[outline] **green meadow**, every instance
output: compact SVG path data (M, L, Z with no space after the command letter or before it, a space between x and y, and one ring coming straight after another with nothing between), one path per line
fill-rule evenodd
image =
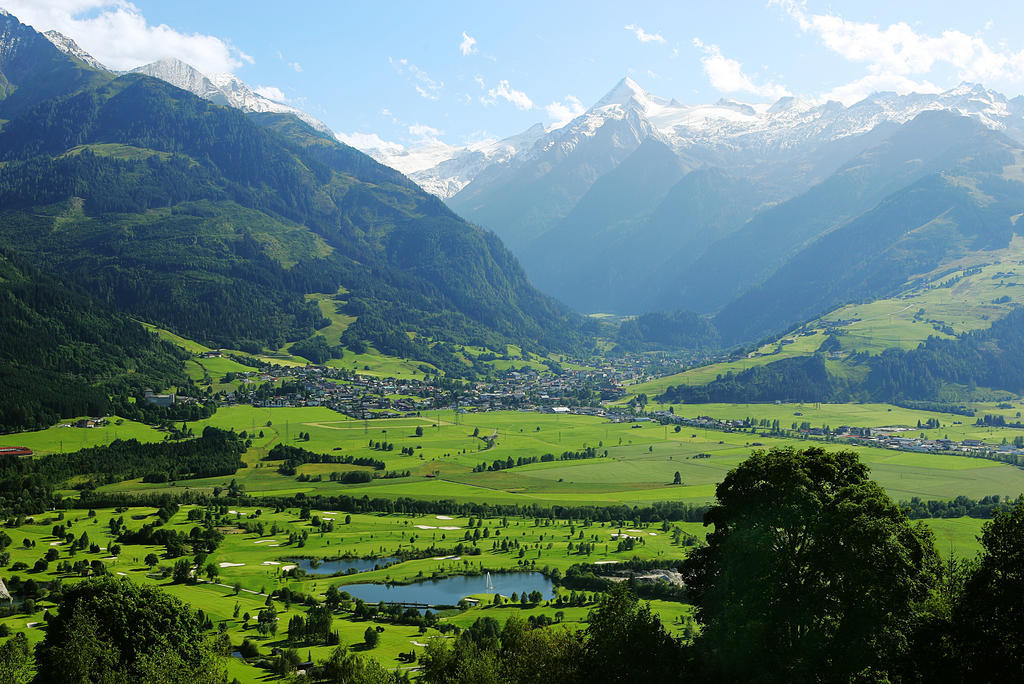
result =
M232 405L190 425L196 433L208 425L244 431L253 442L244 456L246 466L232 476L159 483L131 481L102 486L101 492L180 493L193 489L211 495L234 480L253 496L340 495L525 505L646 505L664 500L706 505L724 476L758 448L818 445L812 441L763 437L749 432L727 432L643 423L612 423L602 418L525 412L461 413L443 409L401 419L352 420L325 408L262 408ZM456 575L544 569L563 572L575 563L615 564L632 559L682 560L689 548L673 541L675 529L701 539L708 532L701 523L594 522L513 517L485 519L478 529L465 516L358 514L343 510L311 508L306 518L296 509L231 505L218 508L216 526L225 536L216 551L205 560L216 567L214 580L175 584L166 573L174 561L162 546L125 545L116 558L110 555L109 519L122 515L128 527L137 528L155 519L155 508L64 512L76 538L84 531L101 550L72 552L68 544L50 535L60 513L52 511L9 530L11 558L4 579L79 581L75 573L57 573L60 560L101 560L109 573L160 587L201 610L229 633L234 644L250 638L267 657L272 648L288 646L286 630L289 617L305 613L303 605L272 602L279 618L277 635L259 636L254 616L267 605L268 594L283 587L322 598L328 587L365 583L407 583ZM1024 491L1024 469L982 459L855 447L873 476L894 499L1014 496ZM860 426L909 425L937 416L943 430L982 431L963 424L960 416L913 411L885 405L720 405L673 407L687 414ZM350 605L335 615L333 626L344 643L390 668L405 667L398 654L422 650L430 639L451 638L437 630L355 618ZM354 485L330 481L330 474L366 467L338 464L303 464L295 475L280 475L277 462L263 460L280 442L327 454L335 453L383 460L388 470L410 472L409 476ZM441 610L441 622L466 627L479 617L545 616L571 629L583 629L593 596L582 605L555 605L548 595L539 605L494 605L493 594L475 593L478 602L464 610ZM124 420L120 425L94 429L58 427L3 437L1 444L28 445L42 453L69 447L68 434L95 444L119 438L163 439L163 432ZM976 554L983 521L969 518L927 519L941 553L967 558ZM393 565L349 574L344 560L330 577L290 572L302 560L379 559L396 556L407 559ZM31 614L17 613L1 621L39 642L44 611L55 607L42 596ZM656 600L651 605L675 635L691 625L689 605ZM479 470L481 465L592 448L601 456L589 459L540 461L510 468ZM233 657L224 661L231 676L243 682L266 681L266 671ZM198 524L187 519L191 506L183 506L166 525L187 533ZM363 631L379 624L384 630L377 648L364 650ZM299 644L300 653L322 660L332 647ZM52 547L59 558L45 569L32 568ZM637 539L633 549L619 548L620 533ZM160 557L154 569L143 561L150 552ZM378 441L395 445L389 452L375 447ZM259 521L263 533L245 529Z
M511 412L457 414L450 410L424 412L419 416L395 419L353 420L325 408L260 408L234 406L221 408L213 417L190 425L197 434L207 425L244 431L253 443L244 457L247 466L232 476L163 483L124 482L106 485L101 490L167 494L187 489L211 492L235 479L251 495L290 496L299 493L474 502L481 500L511 504L647 505L661 500L700 504L713 500L715 486L755 448L821 445L829 449L848 448L858 452L874 477L896 499L951 499L962 494L975 499L994 494L1014 497L1024 491L1024 469L990 460L953 455L912 453L807 440L765 437L747 432L728 432L645 423L613 423L598 417ZM674 406L679 415L743 419L750 416L789 423L807 421L814 425L909 426L906 434L1012 440L1018 429L975 428L961 416L915 411L883 405L730 405ZM264 460L279 442L316 452L382 460L389 471L409 472L409 476L351 485L330 481L331 473L362 468L354 465L304 464L293 477L277 473L278 462ZM6 444L28 443L28 436L79 434L82 429L52 428L47 431L7 437ZM539 459L551 453L556 460L493 470L494 461ZM597 459L558 460L564 452L581 452L589 447L597 451ZM918 431L916 424L938 417L940 428ZM377 442L394 445L391 451L377 449ZM672 484L678 471L682 484Z
M533 518L487 519L472 531L484 530L482 539L465 539L470 519L444 516L352 515L346 524L344 511L311 510L309 519L303 519L296 508L275 512L246 507L224 509L217 522L225 537L217 550L205 560L218 569L212 580L203 573L197 583L175 583L165 574L174 561L161 546L124 545L116 557L107 551L115 542L109 531L110 519L122 516L130 529L154 520L155 508L131 508L119 513L108 509L45 514L9 530L12 566L28 565L28 569L4 572L11 584L26 580L77 582L77 574L57 572L60 561L100 560L108 572L138 583L154 584L206 614L217 625L223 624L236 645L247 638L257 643L263 656L269 656L271 648L288 645L286 629L291 615L304 615L304 605L273 602L279 621L276 635L260 636L255 629L255 615L268 605L268 594L283 587L321 598L331 584L342 590L353 583L406 583L460 574L565 568L580 562L618 563L631 558L684 558L687 548L672 541L673 526L629 524L586 524L582 521L550 521L538 524ZM334 617L332 626L344 643L392 668L402 666L398 653L421 650L430 638L448 638L439 631L383 622L380 644L372 650L363 650L363 631L379 622L353 617L350 604ZM502 622L511 616L543 615L572 629L581 629L594 600L591 594L584 605L555 606L548 591L541 603L524 607L519 604L493 606L494 594L472 594L480 603L463 611L441 611L441 620L464 628L480 617L491 616ZM434 548L442 555L406 560L379 570L318 576L288 573L299 559L376 558ZM19 612L0 620L14 631L25 631L33 644L43 638L44 612L56 607L43 595L31 613ZM691 608L675 602L653 601L652 606L672 632L680 634ZM78 538L84 533L100 550L73 552L68 543L51 535L52 526L61 523ZM267 672L235 659L225 659L230 675L244 682L263 681ZM191 507L182 507L165 527L186 532L197 524L186 519ZM324 659L333 647L298 644L304 654ZM616 538L624 533L638 540L633 551L618 551ZM52 549L57 557L45 570L30 569ZM703 537L703 526L690 523L675 523L683 531ZM264 525L264 535L246 532L241 523L259 521ZM593 544L593 551L582 555L575 549L582 540ZM160 557L152 569L144 562L149 553ZM334 522L332 531L324 531L313 523ZM307 536L301 543L289 541L289 534ZM514 549L501 550L500 541L516 544ZM453 551L460 543L465 550L460 556Z

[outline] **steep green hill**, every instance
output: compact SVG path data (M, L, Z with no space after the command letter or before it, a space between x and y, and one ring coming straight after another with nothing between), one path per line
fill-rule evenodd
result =
M187 382L182 369L184 355L172 345L159 340L137 323L98 303L82 291L34 269L22 257L0 250L0 315L4 328L0 343L0 432L48 426L63 417L106 414L111 406L107 395L134 393L148 386L156 389Z
M242 349L273 348L307 337L326 323L307 293L349 290L346 313L358 318L345 332L348 342L368 341L382 352L431 361L438 353L424 339L471 343L496 348L510 341L538 349L580 348L584 320L530 286L517 262L495 236L470 225L398 173L288 116L260 115L250 118L238 111L217 106L153 78L131 74L38 103L12 118L0 133L0 234L5 243L120 309L201 342Z

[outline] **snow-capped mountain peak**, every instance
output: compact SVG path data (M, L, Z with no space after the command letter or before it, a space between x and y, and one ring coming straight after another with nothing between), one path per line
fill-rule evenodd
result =
M200 97L221 105L229 105L229 101L225 95L208 77L190 65L181 60L172 57L168 57L133 69L132 73L138 73L157 78Z
M612 105L626 106L632 104L645 109L652 104L663 105L670 104L665 100L655 96L646 91L630 77L625 77L618 82L615 87L611 90L591 108L595 110Z
M181 60L170 57L133 69L134 73L142 73L165 81L173 85L217 104L229 106L248 112L260 113L267 112L292 114L321 132L334 135L327 125L300 109L271 99L259 93L232 74L220 74L206 75Z
M110 70L84 50L72 39L54 30L49 30L43 34L51 43L64 53L81 60L91 67L97 69L105 71Z

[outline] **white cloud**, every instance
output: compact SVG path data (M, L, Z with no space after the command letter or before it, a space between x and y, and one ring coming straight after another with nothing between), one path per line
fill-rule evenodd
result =
M427 125L417 123L408 127L409 134L421 139L429 139L433 140L438 138L442 135L442 131Z
M470 36L463 30L462 35L463 39L459 46L459 50L464 57L477 52L476 44L477 40Z
M418 94L426 99L435 100L439 99L440 92L444 84L433 79L423 70L410 62L404 58L396 60L389 57L388 60L398 74L406 77L414 87Z
M288 62L288 66L297 72L302 73L303 69L300 63L296 61Z
M902 76L889 73L878 74L869 74L852 82L840 85L825 93L818 99L822 101L835 100L850 105L858 102L875 92L890 91L900 94L919 93L939 93L944 89L928 81L918 81Z
M665 41L664 37L659 33L648 33L640 26L634 24L624 25L624 29L632 31L638 40L644 43L651 42L664 43Z
M479 98L484 105L492 105L496 103L499 98L507 101L511 103L521 110L528 110L533 108L534 104L525 92L513 89L510 85L508 80L501 80L497 88L493 88L489 89L486 96Z
M762 85L757 84L743 72L741 63L733 59L725 57L717 45L703 43L699 38L693 38L693 45L704 52L701 62L704 71L713 87L721 92L730 93L749 93L760 96L776 99L791 94L784 86L770 82Z
M586 110L582 102L576 97L572 95L567 95L562 102L555 101L545 107L546 112L553 122L551 129L561 128Z
M221 38L197 33L182 33L164 24L152 26L136 6L125 0L4 0L5 8L24 22L41 31L56 30L72 38L86 51L102 63L116 70L126 70L167 57L177 57L205 73L231 73L245 63L253 63L253 58Z
M860 79L835 89L848 95L843 101L849 103L873 84L899 92L925 92L936 87L920 78L930 75L937 66L951 66L959 80L974 81L989 81L999 79L1024 80L1024 50L1016 52L992 47L981 37L969 35L957 30L946 30L937 35L921 34L905 22L898 22L885 27L872 23L851 21L834 14L809 14L804 3L793 0L774 0L796 21L801 31L816 36L826 48L851 62L865 64L869 73Z
M255 90L256 93L262 96L275 101L284 103L287 102L287 98L282 90L276 87L270 86L258 86Z
M369 134L356 132L347 134L338 132L334 135L339 141L361 150L372 149L378 149L393 154L400 154L405 148L401 144L384 140L374 133Z

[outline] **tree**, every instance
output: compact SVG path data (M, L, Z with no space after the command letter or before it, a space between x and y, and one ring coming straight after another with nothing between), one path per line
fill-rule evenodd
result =
M150 568L155 567L159 562L159 557L154 553L150 553L145 556L144 561L146 565Z
M288 628L288 638L290 642L297 643L303 641L306 637L306 623L303 617L295 615L290 618Z
M379 641L379 634L373 626L368 626L364 633L364 641L366 644L367 648L372 649L376 647Z
M422 437L423 435L423 427L418 425L415 429L415 436L418 437Z
M67 682L125 682L221 681L224 677L216 656L205 640L199 618L181 601L152 586L141 586L109 576L88 580L65 589L56 613L50 619L45 638L37 648L38 681Z
M869 477L856 453L786 448L758 452L729 473L717 489L717 503L705 515L705 524L715 525L706 547L695 549L683 564L683 576L703 627L697 643L709 666L726 680L841 681L860 676L882 679L902 655L915 617L915 604L928 596L931 573L938 565L930 532L922 525L912 526L906 516Z
M388 672L373 658L360 658L343 646L338 646L322 664L322 678L330 684L390 684L398 680Z
M192 580L192 566L189 560L185 559L180 559L174 563L172 576L174 583L183 583Z
M674 475L674 477L673 484L677 485L681 485L682 483L681 477L681 473L677 470Z
M332 622L332 614L330 608L325 605L316 605L309 609L306 620L306 628L307 638L312 641L321 642L326 642L330 634Z
M954 610L953 627L961 642L961 665L965 680L974 679L1020 681L1024 676L1024 653L1021 649L1019 635L1024 633L1024 594L1020 591L1024 583L1024 497L1020 497L1011 511L998 511L992 520L985 524L980 540L983 548L977 566L966 580L961 599Z
M5 642L0 645L0 684L27 684L32 678L32 659L28 641L24 633L19 632Z
M641 603L626 584L619 584L601 598L596 608L590 613L584 649L584 678L605 682L657 681L664 682L681 680L684 668L683 652L680 644L667 632L657 615L652 612L649 604Z
M257 630L261 635L276 634L278 627L278 619L275 611L271 608L264 608L259 613L257 617Z

